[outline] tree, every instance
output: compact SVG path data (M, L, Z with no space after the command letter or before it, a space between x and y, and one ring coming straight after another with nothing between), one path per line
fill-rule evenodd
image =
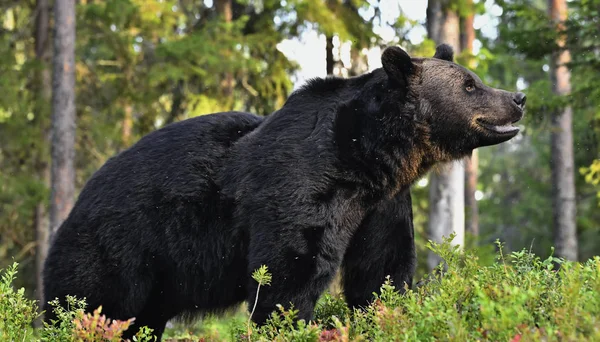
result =
M434 170L431 174L429 185L429 219L428 224L429 238L436 242L442 242L442 236L448 236L454 232L456 236L452 243L464 245L464 228L465 224L464 209L464 166L461 161L442 166L439 170ZM445 0L429 0L427 10L427 31L430 38L434 40L437 44L446 43L452 46L455 52L460 51L460 22L458 13L451 9L449 1ZM440 262L439 256L429 252L428 265L432 269Z
M576 221L576 210L572 122L573 113L571 106L567 105L564 109L552 112L551 149L551 161L553 192L554 232L554 241L557 256L572 260L577 260L578 252ZM566 39L561 34L557 40L558 49L553 54L551 60L551 76L553 92L560 96L571 93L570 72L566 64L570 62L570 53L565 47ZM549 0L549 11L551 19L557 26L557 31L564 31L567 15L567 5L566 0Z
M335 63L333 51L334 47L333 40L333 36L331 35L326 35L326 42L325 46L326 52L326 75L331 76L334 74L334 69Z
M577 252L579 259L587 259L600 253L600 246L597 239L600 234L600 215L597 193L600 188L591 181L592 164L600 154L600 116L597 109L600 105L600 81L597 76L600 71L600 60L598 54L600 43L597 27L598 0L567 2L569 9L565 25L559 25L549 17L551 2L542 0L495 0L502 8L498 28L498 36L492 40L479 37L485 47L490 50L486 60L491 61L489 72L486 76L506 89L516 90L517 86L528 95L528 100L522 133L510 144L480 150L480 185L484 186L484 199L478 203L485 216L480 216L481 236L490 235L489 239L493 240L499 236L504 240L512 240L509 250L528 248L541 255L548 255L552 246L556 247L554 236L554 217L557 213L553 206L553 178L551 165L554 158L552 151L553 113L563 113L568 106L572 109L573 150L574 168L580 171L575 174L577 241ZM563 95L553 92L552 62L561 50L569 50L571 61L566 64L570 73L570 93ZM537 44L531 44L532 34L536 36ZM566 44L562 48L557 44L566 38ZM500 150L507 147L505 154Z
M219 17L226 25L224 34L228 34L229 28L232 22L233 15L232 6L232 0L217 0L215 3L217 14ZM222 89L224 97L227 98L231 97L232 93L233 93L234 79L233 75L231 71L227 71L224 76L222 83Z
M266 2L231 1L231 24L217 16L217 4L200 0L106 0L77 2L76 62L76 102L77 133L75 137L75 189L80 189L83 184L108 158L139 139L143 135L167 123L220 110L232 109L249 111L262 115L271 113L282 105L293 88L290 75L299 67L276 47L285 39L297 37L305 30L317 28L321 33L330 32L344 41L371 41L372 32L369 22L347 6L337 6L334 12L327 9L322 0L298 0ZM36 255L41 258L42 253L36 254L36 231L49 232L58 225L48 226L49 198L73 198L58 192L51 169L59 160L52 161L52 138L65 141L66 135L56 134L52 122L52 100L65 101L68 97L52 95L52 45L48 46L47 66L40 59L44 39L53 42L54 35L40 25L38 40L34 23L54 22L54 1L48 1L51 18L42 21L44 1L0 1L0 71L3 93L0 101L0 267L15 260L22 264L17 286L25 287L28 295L34 295L36 275ZM225 99L221 82L228 71L234 76L233 95ZM369 2L352 0L352 4L365 13ZM39 94L46 85L50 88L48 99ZM223 34L223 27L229 27L231 34ZM73 72L75 64L69 64L69 71Z
M36 100L37 104L37 117L42 127L40 140L43 142L49 142L49 133L46 128L46 120L51 99L52 93L51 75L50 70L47 65L50 58L49 25L50 21L48 0L38 0L36 5L35 32L35 51L36 59L40 62L41 66L36 78L38 85ZM47 199L38 203L35 210L35 214L36 254L36 288L37 298L41 303L43 300L43 287L42 276L43 264L48 251L49 220L46 209ZM49 182L49 168L45 158L41 155L38 162L39 176L43 183Z
M334 54L334 37L338 37L340 45L347 41L352 41L351 52L351 62L353 66L350 70L343 68L348 71L348 76L356 76L356 72L361 71L360 52L363 48L367 48L375 45L381 39L373 30L373 20L380 17L380 13L377 6L370 18L366 16L365 9L372 8L372 4L364 0L328 0L324 2L320 1L308 0L310 1L302 1L308 10L300 10L301 15L314 21L319 32L324 33L325 37L326 75L344 76L341 71L338 75L334 72L337 63L342 67L343 63L340 59L340 54L339 49L336 57Z
M73 205L75 194L75 169L74 165L75 149L75 39L75 0L56 0L54 4L54 21L55 25L54 46L53 86L52 99L52 136L51 153L52 157L51 178L50 229L50 239L62 222L68 215Z
M479 153L478 149L474 149L470 157L465 158L465 206L467 210L465 231L469 233L476 238L479 234L479 224L478 205L475 196L477 188L477 180ZM473 44L475 39L474 20L475 10L472 0L466 0L466 14L461 21L460 48L462 52L471 55L473 52ZM473 58L468 58L466 66L472 69L475 67Z

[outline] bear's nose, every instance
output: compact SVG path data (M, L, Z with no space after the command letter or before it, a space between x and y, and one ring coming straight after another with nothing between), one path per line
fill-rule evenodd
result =
M521 92L518 92L514 95L513 100L519 107L523 109L525 105L526 101L526 96L525 94Z

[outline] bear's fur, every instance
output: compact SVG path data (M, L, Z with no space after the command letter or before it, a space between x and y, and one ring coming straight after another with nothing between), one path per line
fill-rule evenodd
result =
M147 135L129 149L110 159L86 184L70 214L57 233L47 259L44 274L45 299L49 300L69 294L87 298L90 311L102 304L105 315L118 319L136 317L135 328L148 324L160 337L169 318L199 313L220 312L247 299L253 305L257 284L251 277L252 271L266 264L273 278L270 286L262 287L253 320L262 324L278 304L293 304L301 319L311 319L315 303L342 265L344 290L350 306L366 306L388 274L400 286L412 283L415 255L409 186L435 164L462 158L478 147L501 143L515 136L518 130L510 125L523 116L524 95L489 88L473 73L452 62L452 50L442 44L433 58L410 58L401 48L389 47L382 55L383 68L351 79L331 78L313 80L290 96L282 108L264 119L251 114L234 112L207 115L172 124Z

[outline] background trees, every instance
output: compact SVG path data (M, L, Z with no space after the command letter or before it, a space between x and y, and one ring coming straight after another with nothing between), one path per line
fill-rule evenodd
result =
M508 185L513 203L523 208L527 208L527 212L513 211L512 216L505 220L514 222L509 229L514 231L511 243L517 248L529 243L535 251L548 250L551 245L557 246L557 254L570 258L584 259L599 252L589 245L589 238L598 234L598 204L596 196L598 189L594 184L591 165L598 159L598 82L591 75L598 70L598 44L597 25L589 19L598 14L600 1L569 2L568 7L569 14L562 12L562 21L551 20L558 12L552 9L561 4L557 2L531 1L520 0L516 1L497 1L503 10L500 20L498 37L488 45L497 55L497 64L489 71L498 79L508 81L520 74L519 86L527 88L529 121L522 139L517 142L515 157L521 154L527 154L530 160L520 159L521 163L514 165L514 177L523 170L530 175L521 174L519 179L527 179L527 187ZM569 192L570 170L574 170L574 192ZM566 73L570 72L571 88L569 91ZM568 114L565 121L564 112L572 115L572 123L568 122ZM571 129L574 142L568 142ZM563 56L561 62L555 63L558 56ZM558 132L555 123L562 123ZM504 171L509 178L513 172ZM570 51L571 60L565 59ZM573 156L569 156L571 143ZM557 69L560 77L555 77Z
M572 126L573 112L571 106L568 105L562 109L558 109L552 112L551 151L552 156L551 161L553 192L554 226L554 239L557 255L570 260L577 260L576 207L574 176L574 163ZM564 35L564 23L567 18L567 4L565 0L551 0L549 4L550 17L559 32L556 42L558 49L552 52L551 61L551 79L553 92L559 95L567 95L571 92L570 73L567 64L570 60L570 54L565 45L566 41Z
M74 166L75 150L75 75L75 0L57 0L54 4L54 49L52 93L52 110L51 151L52 160L51 175L50 220L50 238L58 229L60 225L67 217L74 203L75 189L75 170Z
M457 234L453 242L459 245L464 245L465 217L464 164L460 162L454 162L438 168L431 173L429 185L429 215L428 224L429 238L434 241L442 242L442 236L448 236L452 233ZM427 10L427 28L428 36L437 44L446 43L453 47L454 51L458 54L461 48L460 39L461 34L459 13L452 5L450 1L444 0L429 0ZM429 268L433 269L439 262L439 256L429 252L428 259Z
M280 107L296 85L294 79L307 66L302 59L293 60L282 48L282 42L310 37L311 32L318 32L322 48L307 53L323 55L322 77L328 72L347 78L378 66L379 49L387 44L399 44L415 55L432 56L436 40L454 44L458 61L474 70L488 83L511 90L524 89L528 96L527 111L521 135L506 144L478 150L478 164L465 170L478 170L475 182L462 171L448 184L455 188L444 203L461 204L463 195L467 209L456 207L456 230L467 228L464 245L471 246L478 232L481 257L485 257L497 237L511 250L528 247L544 257L553 245L561 255L585 259L600 253L600 174L599 109L600 95L600 39L597 24L600 0L568 2L569 13L562 26L551 24L549 3L541 0L429 1L429 21L424 10L420 19L409 18L404 11L415 6L415 2L312 0L259 1L233 0L135 0L77 1L73 13L76 32L74 56L68 70L75 79L74 95L52 97L54 73L51 60L62 60L67 50L50 43L62 39L61 5L74 2L25 1L0 2L0 85L4 95L0 97L0 268L13 260L20 261L21 282L33 297L37 274L43 258L52 200L50 164L70 156L57 150L51 160L51 111L77 124L76 135L57 134L53 137L74 141L73 174L65 184L75 193L65 196L73 201L85 181L107 158L132 144L145 134L170 122L221 110L246 110L265 115ZM415 227L419 244L419 275L427 270L424 243L429 237L428 226L436 227L437 203L429 200L430 184L423 180L414 186ZM553 132L552 113L564 113L568 107L572 114L573 156L556 157L559 149L551 148ZM553 192L561 182L570 182L568 175L553 178L551 164L573 169L574 195L560 195L574 210L552 205ZM555 93L552 74L563 65L551 62L565 49L569 51L570 93ZM454 38L441 37L439 14L450 18ZM555 218L569 227L568 238L555 233ZM73 114L61 109L60 102L74 100ZM437 219L448 227L449 218Z

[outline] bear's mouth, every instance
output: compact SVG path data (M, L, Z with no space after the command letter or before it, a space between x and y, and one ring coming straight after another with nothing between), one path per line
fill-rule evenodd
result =
M515 123L519 121L519 119L504 124L494 123L487 121L481 118L477 118L476 120L479 125L484 128L497 134L502 135L507 135L516 134L519 130L519 128L513 125Z

